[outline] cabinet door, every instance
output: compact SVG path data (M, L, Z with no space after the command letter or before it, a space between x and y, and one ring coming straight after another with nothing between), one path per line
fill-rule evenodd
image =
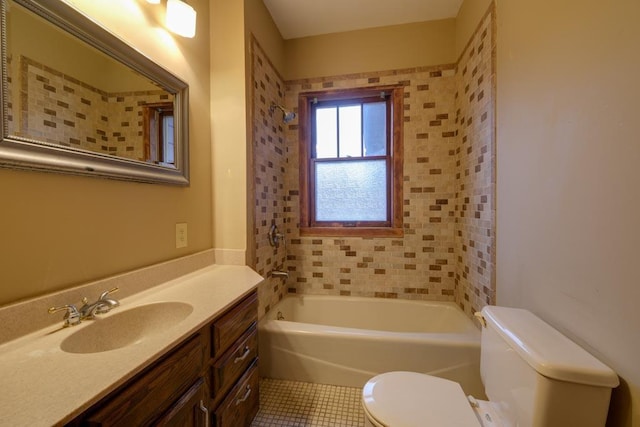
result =
M246 427L250 425L258 410L259 402L259 378L257 364L253 364L230 392L225 399L216 410L214 415L215 427Z
M206 405L208 401L204 380L200 378L161 418L153 424L157 426L190 427L208 427L210 418L208 409Z

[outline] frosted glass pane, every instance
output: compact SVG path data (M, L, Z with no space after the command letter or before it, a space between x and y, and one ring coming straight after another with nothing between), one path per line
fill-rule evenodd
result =
M171 164L175 163L174 160L175 145L174 142L174 116L163 116L162 123L163 128L162 132L163 138L163 151L164 157L163 162Z
M377 102L375 103L367 103L363 105L363 119L364 129L363 133L364 145L364 156L371 156L386 155L386 102Z
M375 160L369 161L358 160L345 162L319 162L315 164L316 195L316 221L387 221L387 205L386 164L385 160Z
M337 158L337 107L332 107L330 108L320 108L316 109L316 158Z
M361 105L356 105L354 106L339 107L339 137L340 157L361 157L361 149L362 145L361 140Z

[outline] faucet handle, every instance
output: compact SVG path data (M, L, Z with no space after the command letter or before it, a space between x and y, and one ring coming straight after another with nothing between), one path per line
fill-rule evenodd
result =
M66 310L64 327L73 326L80 323L81 317L79 312L75 305L64 305L59 307L51 307L48 309L48 313L51 314L64 310Z
M109 295L118 291L119 289L119 287L115 287L111 289L106 291L105 291L100 295L99 300L103 300L104 299Z
M118 291L120 288L116 287L102 293L97 301L98 303L102 302L102 304L98 305L95 312L99 314L103 314L108 312L112 309L119 306L120 304L118 300L112 298L108 298L109 295Z

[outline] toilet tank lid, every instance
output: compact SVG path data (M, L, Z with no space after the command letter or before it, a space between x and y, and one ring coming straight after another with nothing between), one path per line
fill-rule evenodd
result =
M493 327L508 344L534 369L540 374L553 379L589 385L614 388L619 385L619 379L615 372L592 355L528 310L504 307L490 306L485 306L481 312L489 327Z

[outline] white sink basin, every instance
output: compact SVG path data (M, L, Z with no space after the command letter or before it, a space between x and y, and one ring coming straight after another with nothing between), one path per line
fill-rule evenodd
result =
M107 317L84 321L92 323L81 328L62 341L60 348L64 351L70 353L95 353L108 351L131 345L139 342L150 336L160 333L189 316L194 308L189 304L178 302L159 302L138 306L115 313Z

